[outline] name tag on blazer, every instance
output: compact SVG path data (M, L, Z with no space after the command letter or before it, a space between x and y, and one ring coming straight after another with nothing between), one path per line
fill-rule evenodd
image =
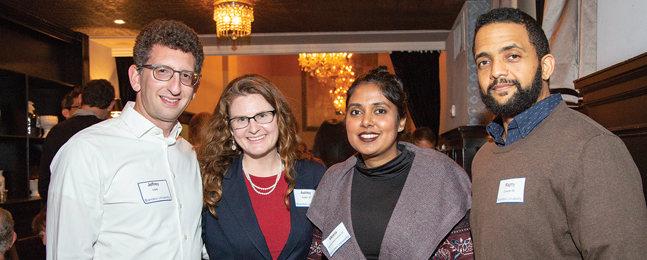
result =
M294 189L293 192L294 190L295 201L296 207L309 207L311 203L313 197L315 193L315 189Z

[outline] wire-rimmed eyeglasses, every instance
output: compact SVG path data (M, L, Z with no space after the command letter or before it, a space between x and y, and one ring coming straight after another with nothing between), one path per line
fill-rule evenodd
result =
M244 128L248 126L250 122L251 119L254 119L257 123L262 124L267 124L273 121L274 116L275 114L275 110L273 110L269 111L261 112L251 117L236 117L229 119L229 123L233 130Z
M183 85L192 87L196 85L199 81L201 75L192 71L185 71L187 70L179 71L175 70L170 67L165 65L147 64L148 65L143 65L138 68L145 68L153 70L153 77L158 80L163 81L170 81L176 72L180 75L180 81Z

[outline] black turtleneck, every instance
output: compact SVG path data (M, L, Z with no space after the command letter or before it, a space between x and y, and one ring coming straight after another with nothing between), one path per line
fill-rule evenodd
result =
M397 148L401 153L386 164L373 168L367 168L360 155L358 158L355 168L352 182L351 199L351 214L353 230L357 241L363 253L368 260L374 259L378 259L381 245L389 221L395 207L410 170L415 154L407 150L405 146L397 144Z

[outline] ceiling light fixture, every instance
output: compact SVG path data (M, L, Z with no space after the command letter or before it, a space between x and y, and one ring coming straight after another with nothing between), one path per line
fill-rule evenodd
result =
M254 20L253 11L253 4L251 1L241 0L230 0L226 1L220 0L215 3L214 8L214 20L216 21L218 37L226 37L235 40L238 38L248 36L251 34L251 24Z
M119 24L125 24L125 21L120 19L116 19L118 20L114 20L114 23Z
M345 109L345 98L348 89L354 80L355 76L351 59L353 53L301 53L298 58L299 64L303 71L316 78L319 83L324 87L329 88L329 93L334 105L336 114L342 114Z

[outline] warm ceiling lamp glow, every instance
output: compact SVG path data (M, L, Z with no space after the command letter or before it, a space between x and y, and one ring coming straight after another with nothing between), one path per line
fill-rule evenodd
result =
M325 87L330 88L329 93L337 114L342 114L345 109L345 97L348 89L354 80L355 76L351 59L353 53L301 53L298 58L299 64L304 72L306 72L317 79L320 84Z
M120 19L116 19L118 20L114 20L114 23L119 24L125 24L125 21Z
M235 40L238 38L248 36L251 34L251 24L254 20L252 3L248 1L232 0L228 1L217 1L214 7L214 19L217 24L217 33L218 37L227 37Z

